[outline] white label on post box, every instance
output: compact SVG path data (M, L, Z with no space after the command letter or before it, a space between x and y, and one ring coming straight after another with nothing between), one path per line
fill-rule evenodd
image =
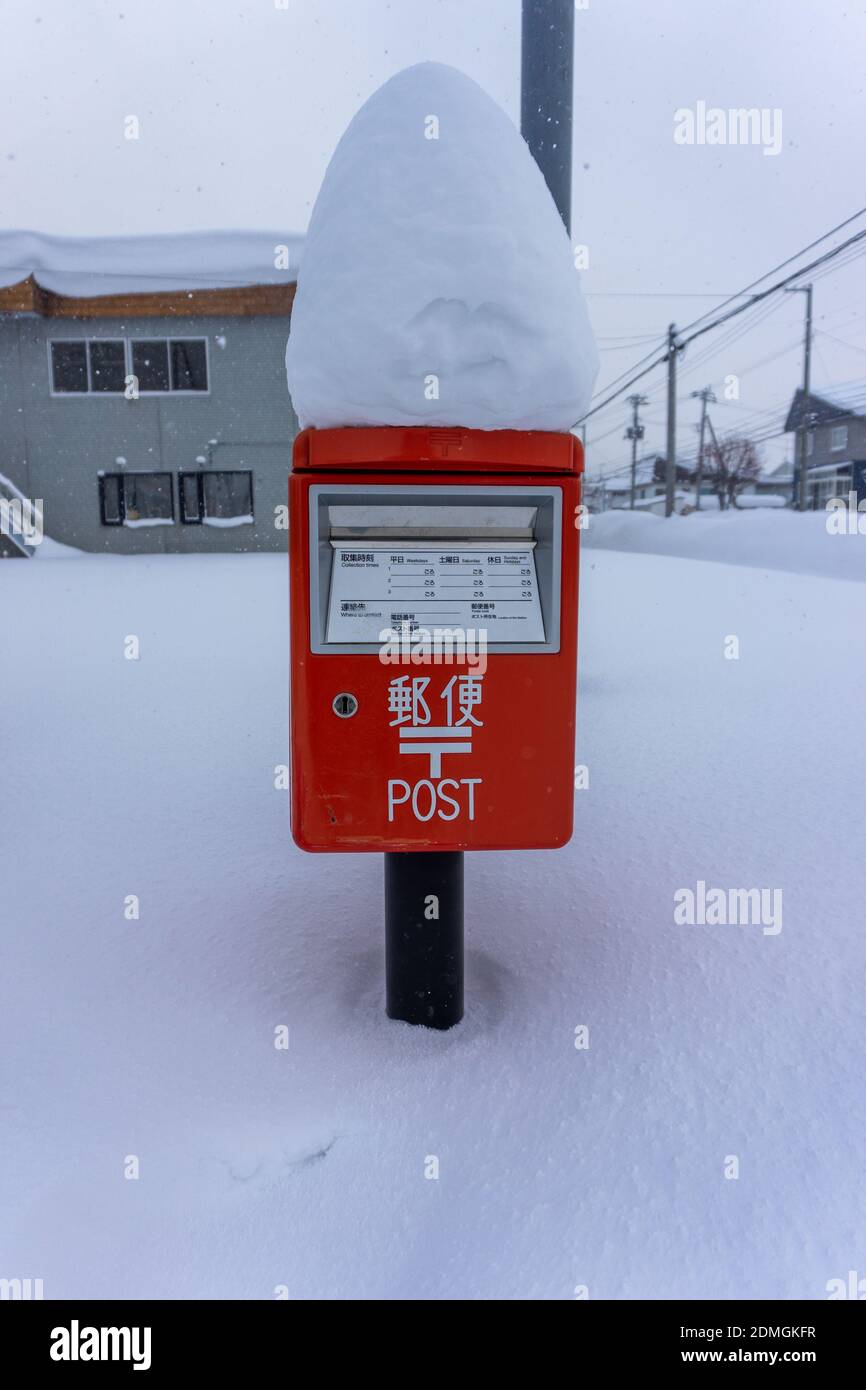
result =
M523 541L474 543L446 541L410 544L378 541L332 541L333 561L326 640L330 643L376 643L385 629L401 630L404 622L412 634L418 629L453 628L486 630L488 643L544 643L545 635L539 596L533 543Z

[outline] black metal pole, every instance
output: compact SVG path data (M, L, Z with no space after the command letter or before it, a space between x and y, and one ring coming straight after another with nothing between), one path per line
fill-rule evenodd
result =
M542 172L567 230L571 227L574 15L574 0L523 0L522 14L521 85L521 132Z
M446 1030L459 1022L463 1015L464 965L463 926L463 852L386 852L385 857L386 977L386 1007L389 1018Z

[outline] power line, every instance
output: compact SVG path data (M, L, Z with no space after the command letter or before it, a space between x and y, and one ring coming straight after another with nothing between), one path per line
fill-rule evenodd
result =
M866 355L866 348L845 341L837 337L837 336L822 329L815 329L817 335L825 337L847 348Z
M688 376L698 370L703 371L703 365L720 354L726 352L750 332L771 317L776 311L782 301L775 302L771 300L756 306L750 304L743 320L728 327L718 339L703 346L696 355L689 358L683 369L683 376Z
M732 295L718 307L722 308L734 299L743 296L767 278L799 258L828 238L866 213L866 207L864 207L791 256L781 262L749 285L736 295ZM684 328L683 332L687 332L697 324L702 321L703 315Z
M580 424L603 409L608 404L619 397L627 389L667 360L667 352L649 365L632 377L597 406L586 412L580 419Z
M674 333L669 339L668 349L663 354L643 368L642 364L652 353L647 354L635 364L634 374L621 385L619 376L605 388L608 392L604 400L584 413L579 424L602 410L658 366L669 362L672 343L674 351L679 352L698 338L754 307L809 272L834 260L848 249L866 240L866 230L862 230L805 266L776 282L758 294L752 296L747 304L737 306L720 315L686 337L679 333ZM779 269L796 259L838 229L837 227L803 249L796 256L790 257L773 269ZM866 211L865 208L838 226L845 226ZM757 284L764 280L771 271L752 284ZM626 376L625 372L620 376Z
M848 239L838 247L825 253L820 257L797 270L753 297L749 305L736 307L683 339L678 333L678 347L683 348L708 332L742 313L744 309L764 300L814 269L836 258L844 250L866 239L866 228Z

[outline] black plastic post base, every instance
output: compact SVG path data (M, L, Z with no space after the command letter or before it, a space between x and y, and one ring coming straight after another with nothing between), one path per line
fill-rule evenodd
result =
M463 893L463 854L459 852L385 852L386 978L386 1006L388 1017L437 1029L449 1029L463 1018L464 994Z

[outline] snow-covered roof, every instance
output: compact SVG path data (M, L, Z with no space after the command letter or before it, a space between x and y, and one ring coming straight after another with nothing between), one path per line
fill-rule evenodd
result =
M781 463L774 469L769 472L763 472L757 481L762 484L770 482L777 483L784 480L790 481L793 476L793 464L786 460Z
M818 477L825 477L833 475L840 471L852 468L852 461L849 459L839 459L828 463L813 466L807 465L807 477L810 479Z
M785 431L791 431L799 428L805 423L815 425L862 415L862 387L859 394L859 403L855 404L856 397L845 399L843 395L829 394L822 389L820 394L810 390L806 409L806 398L802 388L797 387L784 426Z
M850 393L834 389L829 392L822 389L819 399L827 403L836 409L844 411L854 415L863 415L863 385L856 385Z
M70 297L82 297L244 287L295 282L303 237L276 231L211 231L126 237L59 237L31 231L0 231L0 289L33 277L44 290Z
M635 479L636 487L651 485L656 479L656 455L651 457L643 459L637 461ZM609 480L606 484L607 491L615 493L629 492L631 487L630 470ZM600 479L592 481L601 481Z

